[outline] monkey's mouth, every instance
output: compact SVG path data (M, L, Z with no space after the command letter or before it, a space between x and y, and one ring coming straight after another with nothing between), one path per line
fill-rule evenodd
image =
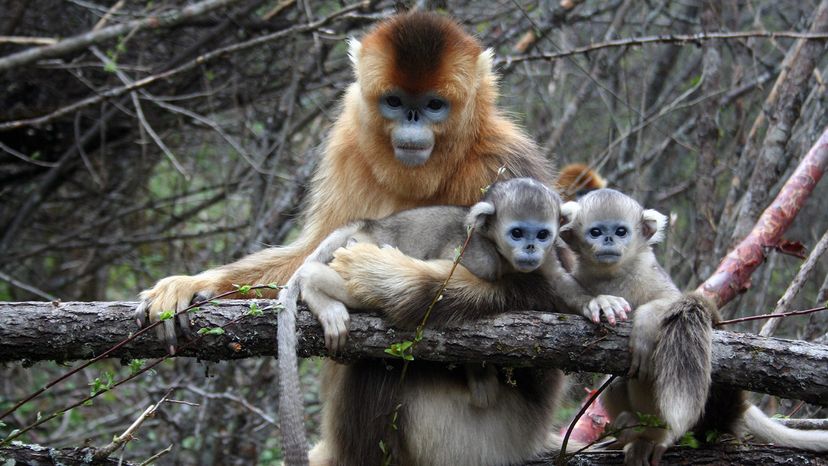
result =
M535 270L540 266L541 262L539 259L529 258L521 258L515 260L513 264L516 269L522 273L527 273L531 272Z
M415 167L423 165L428 161L433 149L433 145L397 144L399 145L394 145L395 156L400 162L409 167Z
M595 258L599 261L597 262L610 264L618 262L621 258L621 254L616 252L601 252L595 254Z

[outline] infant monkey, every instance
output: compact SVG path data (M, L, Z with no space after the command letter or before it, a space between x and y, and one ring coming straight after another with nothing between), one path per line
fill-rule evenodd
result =
M625 320L630 307L624 299L605 295L592 297L563 269L555 251L560 221L560 198L556 192L532 178L518 178L496 183L488 189L482 201L469 208L454 206L434 206L408 210L377 220L361 220L339 229L326 238L289 281L284 297L291 298L299 291L311 310L319 319L324 329L326 345L333 353L341 350L347 337L349 317L346 307L364 308L365 304L354 301L347 292L344 280L326 264L333 259L335 249L354 243L367 243L385 247L395 247L408 256L423 260L455 258L472 227L471 237L460 262L471 273L488 282L495 282L508 274L540 274L550 282L558 299L554 304L564 307L566 311L582 314L598 323L601 312L612 325L617 320Z
M578 201L564 204L561 215L569 222L561 227L561 236L574 251L578 260L572 275L590 292L618 294L636 308L630 340L632 352L631 377L617 378L602 395L602 401L615 425L623 429L618 436L618 443L624 446L626 465L656 465L667 448L691 429L701 439L710 430L742 436L746 431L761 439L780 445L819 451L828 450L828 432L794 430L772 421L760 410L746 401L741 390L711 385L712 324L720 319L715 304L697 292L681 293L658 263L650 245L662 240L667 218L654 210L643 208L629 196L613 190L603 189L588 193ZM639 423L635 413L653 414L664 421L667 426L641 429L628 428Z
M551 309L584 315L598 323L602 312L609 323L625 320L630 307L625 300L611 296L590 296L562 267L556 251L560 221L560 198L556 192L534 179L518 178L492 184L481 201L470 208L450 206L426 207L401 212L382 219L354 222L332 233L304 262L279 296L284 308L279 317L280 408L284 430L289 431L303 425L296 360L295 307L300 293L323 327L327 346L332 354L344 349L350 320L347 308L379 308L398 329L414 330L437 291L437 282L399 273L407 268L380 271L368 263L354 264L382 274L382 281L405 288L410 299L401 299L399 294L387 288L389 302L354 299L348 283L328 263L345 252L388 246L395 248L387 250L400 262L417 261L414 274L429 270L441 278L472 231L455 277L462 286L450 283L430 314L429 325L462 324L512 309ZM402 404L407 412L392 439L400 436L397 448L410 463L439 464L457 456L453 442L468 441L464 429L476 431L470 436L481 442L474 454L486 456L489 462L509 462L525 456L550 441L548 431L562 375L555 369L521 369L519 385L505 390L494 366L465 365L465 393L456 391L456 376L449 370L424 361L413 361L406 385L386 387L387 372L365 362L348 365L326 364L323 441L311 453L312 458L324 457L330 452L357 452L354 457L370 456L380 440L386 440L384 427L376 421L391 413L387 408ZM450 426L451 435L429 440L434 424ZM496 453L490 449L494 440L512 445ZM411 280L428 285L414 291L407 287ZM353 242L358 243L338 254L334 251ZM470 465L483 459L466 455ZM458 300L474 303L462 306L452 305ZM364 393L372 393L370 404L363 399Z

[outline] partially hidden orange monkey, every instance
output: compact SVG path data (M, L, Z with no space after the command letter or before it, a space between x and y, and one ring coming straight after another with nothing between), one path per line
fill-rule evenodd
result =
M416 12L398 15L379 24L360 41L352 41L350 52L357 80L347 90L340 115L334 123L310 188L310 197L300 238L289 246L264 249L235 262L191 276L170 276L143 292L136 314L139 325L158 318L163 311L185 309L195 297L204 298L235 289L232 284L285 283L306 257L333 230L353 220L379 218L404 209L430 205L473 205L503 166L502 178L531 176L551 186L554 182L552 163L543 157L531 139L494 106L498 90L492 68L492 53L450 19L431 13ZM491 408L471 411L468 386L448 366L424 366L409 373L409 383L420 384L426 401L417 413L415 425L403 425L387 443L408 464L504 464L526 459L548 446L547 436L562 376L558 370L524 368L514 372L517 388L503 383L502 401ZM398 379L398 369L387 371L385 362L363 361L343 366L329 361L323 374L324 414L322 441L311 454L313 464L378 464L383 456L379 442L386 435L387 419L377 417L393 403L391 385ZM304 464L308 458L301 455L306 443L303 432L300 438L284 439L287 464ZM172 353L175 349L176 335L173 320L163 323L163 335ZM295 333L295 323L290 316L279 316L279 336ZM292 407L292 415L301 417L301 407ZM178 321L188 329L186 315Z

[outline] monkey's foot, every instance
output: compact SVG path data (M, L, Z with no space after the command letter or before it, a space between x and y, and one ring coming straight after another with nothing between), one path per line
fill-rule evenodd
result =
M323 328L326 346L331 354L337 354L344 349L348 337L350 322L350 316L345 306L341 303L332 301L324 307L325 308L313 310Z
M623 321L627 320L627 315L632 309L628 302L623 298L610 295L598 295L588 302L582 311L584 315L595 323L599 323L602 313L610 325L615 325L617 321Z
M175 320L168 314L183 311L192 303L207 300L215 295L214 280L204 274L195 276L172 276L162 279L152 288L141 292L139 296L141 301L136 309L135 317L140 328L163 319L163 324L157 327L158 338L166 344L170 353L174 355L177 342L175 327ZM184 336L190 336L190 323L188 313L179 313L177 319Z

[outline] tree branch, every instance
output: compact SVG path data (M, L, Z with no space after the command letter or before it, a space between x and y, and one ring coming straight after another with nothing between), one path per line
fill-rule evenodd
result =
M823 464L828 457L828 453L814 453L786 448L755 444L748 445L721 445L700 449L693 449L685 447L673 447L664 454L661 464L667 464L729 466L735 464L746 466L757 466L771 464L787 464L816 465ZM10 447L0 448L0 460L13 460L20 464L32 466L52 466L56 464L71 466L89 465L88 459L96 450L92 448L72 448L56 449L18 443ZM619 451L582 452L569 459L568 466L594 466L623 464L623 452ZM524 466L534 466L554 464L556 456L550 453L525 463ZM120 464L117 459L107 458L96 464L109 465L123 464L125 466L136 464L124 461Z
M526 311L508 313L461 327L449 327L442 330L426 330L423 340L414 353L417 359L452 362L486 361L506 365L540 365L560 367L565 370L625 374L629 366L627 343L630 327L625 323L616 327L596 326L577 316ZM137 330L133 316L137 303L127 302L23 302L19 303L0 303L0 362L88 359L108 349ZM805 342L753 336L717 330L714 334L714 381L748 390L763 392L820 404L828 404L828 347ZM276 316L267 312L263 317L244 316L239 324L228 326L223 335L210 335L190 347L182 347L178 355L210 360L236 359L257 356L273 356L276 352ZM412 332L403 332L390 327L375 313L353 313L349 339L341 359L349 360L368 357L389 358L384 351L391 343L411 338ZM252 301L222 301L191 314L195 330L221 326L247 312ZM310 313L303 309L297 322L300 356L326 355L321 328ZM160 357L166 354L162 344L149 331L111 355L123 359Z
M124 23L92 31L62 40L52 45L28 49L0 58L0 72L4 72L14 68L26 65L41 59L56 57L82 49L90 45L112 39L132 31L150 28L171 27L191 18L205 14L215 9L237 2L239 0L207 0L202 2L160 15L151 15L145 18Z
M784 233L791 224L828 167L828 128L826 128L784 185L775 199L765 210L750 233L722 260L717 269L706 281L699 286L698 290L717 302L719 306L724 305L749 286L751 273L764 261L766 248L772 248L781 240Z

